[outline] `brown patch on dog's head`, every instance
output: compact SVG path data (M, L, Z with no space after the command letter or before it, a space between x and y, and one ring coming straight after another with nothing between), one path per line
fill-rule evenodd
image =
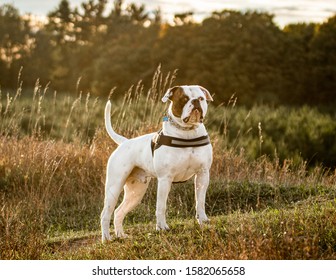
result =
M184 88L178 87L176 88L170 100L172 101L172 111L173 115L177 117L181 117L183 109L186 104L189 100L189 98L185 93L183 89Z
M172 103L172 111L173 115L177 117L181 117L183 109L185 105L189 100L189 98L185 93L182 87L178 86L175 86L167 91L165 95L162 99L163 102L165 102L169 99Z

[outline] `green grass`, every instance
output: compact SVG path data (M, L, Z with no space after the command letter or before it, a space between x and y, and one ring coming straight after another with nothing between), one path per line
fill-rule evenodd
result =
M171 223L171 230L159 233L154 230L155 226L153 222L138 224L126 227L131 236L128 240L115 239L106 245L101 245L99 232L84 232L77 235L68 234L60 238L50 239L46 247L44 258L53 259L334 259L336 255L336 230L334 226L336 219L336 200L315 201L311 199L307 201L293 204L290 208L266 209L257 212L253 211L246 212L236 211L229 214L212 217L210 224L200 227L194 220L172 218Z
M211 219L211 223L201 228L194 219L195 212L194 189L191 181L173 186L168 201L168 220L171 230L167 232L155 232L156 180L152 182L141 204L125 218L125 230L131 237L125 240L113 239L110 243L102 245L100 241L100 213L103 207L105 172L107 159L116 146L106 134L103 125L103 110L105 101L80 94L76 97L51 93L37 84L32 96L23 92L22 87L13 95L2 95L0 110L0 259L251 259L334 259L336 255L336 219L336 173L334 169L312 164L298 151L306 145L313 151L318 146L321 153L328 148L333 153L332 133L335 117L306 107L301 109L256 107L249 110L235 106L233 99L222 106L210 109L206 124L209 129L214 149L214 160L211 172L211 180L206 202L207 212ZM147 91L139 84L126 94L124 100L114 101L112 118L116 130L129 137L158 130L165 107L158 101L172 81L157 72L152 88ZM301 145L290 147L295 140Z

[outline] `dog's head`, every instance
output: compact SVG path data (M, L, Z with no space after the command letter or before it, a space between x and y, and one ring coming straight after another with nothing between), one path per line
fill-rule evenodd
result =
M202 87L197 85L191 86L176 86L171 88L167 91L162 99L163 102L171 101L169 109L172 115L179 120L182 124L191 125L196 125L202 122L206 114L207 110L207 101L213 101L213 100L208 90Z

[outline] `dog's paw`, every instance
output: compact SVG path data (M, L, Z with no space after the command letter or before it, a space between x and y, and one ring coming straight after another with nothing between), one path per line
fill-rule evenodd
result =
M205 215L203 216L199 216L198 215L197 220L199 224L199 225L203 225L209 223L210 221L210 219Z
M103 233L102 236L102 243L106 243L110 241L111 241L112 238L111 237L109 233Z
M161 223L157 223L156 226L156 230L158 231L165 230L169 230L169 225L168 227L167 223L163 222L159 222Z
M116 231L115 233L117 238L125 239L129 237L129 236L122 231Z

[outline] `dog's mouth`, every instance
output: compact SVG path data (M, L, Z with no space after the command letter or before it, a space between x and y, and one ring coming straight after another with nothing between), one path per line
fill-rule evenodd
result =
M183 118L183 122L187 124L190 123L194 124L195 123L202 123L203 121L203 115L201 111L199 109L195 108L194 108L191 113L188 117Z

